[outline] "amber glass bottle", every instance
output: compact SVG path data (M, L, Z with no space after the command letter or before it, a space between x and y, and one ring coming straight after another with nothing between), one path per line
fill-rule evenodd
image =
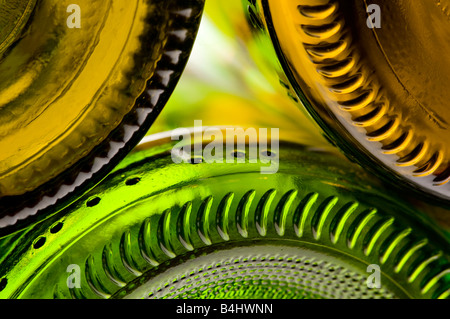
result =
M68 1L47 1L7 0L0 3L0 228L13 225L30 216L39 217L56 204L65 202L68 197L81 194L100 180L134 147L147 131L167 101L179 78L189 56L201 17L203 0L77 1L76 5Z
M448 1L381 0L377 1L351 0L253 0L244 2L248 9L249 20L255 28L255 34L271 43L276 52L276 61L281 67L286 86L292 91L330 139L352 159L404 190L412 191L423 198L445 204L450 200L450 134L448 105L450 97L446 86L450 79L450 60L446 53L450 48L450 29ZM258 49L262 55L268 46L262 45Z

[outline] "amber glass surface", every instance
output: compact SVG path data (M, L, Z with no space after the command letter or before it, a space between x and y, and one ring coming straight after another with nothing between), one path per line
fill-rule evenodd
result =
M378 1L378 23L369 2L362 0L263 0L259 1L248 1L249 15L256 28L268 34L277 52L278 58L289 81L306 108L332 140L350 157L406 190L411 189L441 202L448 202L450 198L450 134L448 105L450 96L446 86L450 79L450 60L447 53L450 48L450 26L448 1L427 1L394 0Z
M69 1L15 1L1 1L0 22L0 215L3 219L1 224L11 224L50 206L77 189L79 193L100 180L143 136L161 110L171 93L187 61L200 20L203 4L202 0L184 1L143 1L78 1L75 6Z

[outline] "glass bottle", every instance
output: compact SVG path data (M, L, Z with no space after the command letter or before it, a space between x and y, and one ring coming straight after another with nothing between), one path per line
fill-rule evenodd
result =
M5 298L358 298L449 298L450 288L448 247L450 236L430 218L410 204L403 196L343 157L314 131L298 129L298 121L309 122L289 99L274 92L259 72L249 75L259 86L249 85L239 81L247 66L244 59L234 67L228 64L214 81L208 73L202 73L224 64L221 56L208 54L215 63L197 55L194 48L191 69L187 69L173 97L147 137L96 187L53 216L29 228L3 238L0 280L0 297ZM237 145L230 151L225 140L216 140L219 131L225 136L230 123L246 128L279 128L279 148L274 134L268 139L261 133L255 158L251 144ZM180 143L179 133L165 129L194 126L193 119L202 120L204 134L215 125L216 136L212 138L193 129ZM220 32L201 34L196 46L207 36L201 51L208 48L230 53L229 47L212 47L208 39L220 37ZM205 149L215 141L216 151L222 150L222 162L210 163ZM280 164L275 174L261 174L261 168L271 165L271 160ZM192 145L190 153L173 152L187 145ZM179 116L188 106L195 116ZM217 89L215 80L231 84ZM370 279L379 270L379 285ZM246 116L255 110L259 110L258 116ZM241 121L235 119L237 111L242 114ZM204 63L204 69L198 69L198 61ZM186 161L177 164L180 154ZM226 163L226 157L233 159L233 163ZM231 61L243 56L236 54ZM257 92L249 92L249 86Z
M143 137L167 101L181 74L189 56L200 20L203 7L203 0L101 1L96 2L81 0L74 4L64 1L47 1L15 0L1 2L0 14L0 227L27 225L29 218L37 220L64 205L68 199L78 196L100 181Z
M248 19L254 27L253 32L254 42L259 41L251 50L257 56L265 56L269 46L276 54L270 57L270 63L279 70L281 82L308 112L332 142L336 145L350 158L404 191L413 191L415 196L447 206L450 198L450 175L448 142L450 138L449 119L447 108L449 98L446 86L450 72L450 61L445 53L450 49L450 30L447 1L382 0L369 2L357 0L290 0L286 1L268 0L244 0Z

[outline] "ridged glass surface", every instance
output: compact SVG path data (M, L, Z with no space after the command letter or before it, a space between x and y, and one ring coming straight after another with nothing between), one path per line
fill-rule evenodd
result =
M16 1L1 2L0 26L5 26L0 33L0 150L0 224L4 226L12 224L52 205L73 192L79 194L100 180L144 135L167 101L187 61L198 28L204 1L153 0L149 1L80 1L71 5L63 1Z
M1 279L8 281L0 294L4 298L147 298L180 297L201 298L215 294L219 297L277 298L283 297L366 298L447 298L450 286L448 246L449 240L431 221L382 187L357 167L326 152L318 152L298 145L282 143L279 151L280 169L277 174L261 175L259 170L263 163L243 164L173 163L169 151L174 143L161 138L130 155L98 186L63 211L44 222L3 241L1 249L7 253L2 257ZM378 264L381 270L381 288L369 289L365 284L368 274L366 270L369 264ZM68 265L79 265L81 272L81 288L68 288ZM249 283L256 289L247 291Z
M413 198L384 183L342 155L324 139L314 125L296 105L302 102L275 58L276 54L270 39L260 32L252 32L245 19L243 3L214 0L206 3L206 13L187 67L176 90L148 134L100 183L80 196L73 196L24 227L11 227L0 233L0 298L107 299L111 298L178 299L237 299L404 298L450 298L450 268L448 211ZM270 135L258 133L256 147L247 132L235 130L232 144L227 138L227 130L238 126L245 129L269 129ZM261 26L256 1L250 1L250 19ZM380 286L373 287L368 284L375 268ZM280 165L270 174L260 174L275 162ZM215 148L215 163L209 156L213 140ZM217 134L208 137L205 133L213 128ZM174 129L185 128L183 138ZM279 139L270 129L279 129ZM251 55L263 46L262 54ZM193 127L201 121L203 127Z
M389 0L372 3L361 0L283 0L248 1L248 15L258 34L270 37L290 86L296 93L302 103L331 139L349 156L386 179L394 182L403 188L414 190L423 197L445 203L450 199L450 156L448 147L450 138L448 107L449 94L445 84L449 82L450 62L447 53L450 48L449 1L431 1ZM261 45L260 50L264 52L265 46Z

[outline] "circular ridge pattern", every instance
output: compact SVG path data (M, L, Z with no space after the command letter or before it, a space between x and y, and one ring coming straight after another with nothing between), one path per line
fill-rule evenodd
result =
M181 265L172 267L166 272L161 271L150 279L150 286L144 286L139 293L132 292L127 298L174 299L218 299L241 298L288 299L356 298L362 296L366 298L394 298L393 294L383 289L369 289L366 284L366 276L350 271L347 267L321 260L318 256L299 257L307 252L290 247L263 245L254 242L252 246L246 246L223 250L199 257L191 261L187 258ZM115 296L120 297L121 291Z
M147 80L146 88L136 100L134 108L126 115L118 126L110 133L106 139L97 146L81 160L68 168L64 174L56 177L34 190L22 195L0 197L0 228L9 227L2 232L11 232L26 225L31 221L39 220L65 204L64 200L69 196L77 196L95 185L102 178L134 147L145 134L170 96L187 62L197 31L201 17L204 0L194 0L184 1L172 0L167 6L170 10L168 14L168 20L173 20L168 27L168 37L163 43L161 59L157 62L153 76Z
M63 212L22 233L0 245L19 245L12 255L7 252L0 261L4 264L0 278L7 278L8 284L0 296L11 298L96 298L125 297L177 265L219 252L248 245L255 245L255 255L268 246L293 247L301 252L297 254L299 258L313 250L325 257L326 264L350 265L346 272L366 274L366 266L373 264L380 265L382 287L385 291L384 296L420 298L450 298L450 265L448 253L448 239L418 212L401 203L398 199L392 200L359 169L344 161L336 161L336 155L306 150L299 146L280 143L280 172L268 176L259 174L262 163L252 164L173 164L170 152L172 145L137 152L132 154L99 185ZM66 267L73 263L81 268L81 289L68 289ZM33 238L45 237L44 249L36 250L31 245ZM58 220L65 226L56 235L49 232ZM85 204L96 197L102 199L90 207ZM140 178L138 183L127 185L129 178ZM358 297L365 298L361 287ZM171 179L164 173L171 170ZM271 250L272 257L281 257Z
M385 179L394 179L396 184L415 190L420 196L445 204L450 197L448 189L450 178L450 169L448 155L442 147L442 141L430 138L426 133L414 128L407 110L401 110L397 101L391 101L386 89L356 42L359 41L350 27L349 18L343 8L356 5L338 0L292 0L282 4L269 0L249 1L249 15L255 27L270 35L279 59L292 86L306 108L326 133L346 154L350 158L359 162L369 169L378 173ZM287 17L273 11L284 6L289 13ZM283 32L288 33L290 37L282 36Z

